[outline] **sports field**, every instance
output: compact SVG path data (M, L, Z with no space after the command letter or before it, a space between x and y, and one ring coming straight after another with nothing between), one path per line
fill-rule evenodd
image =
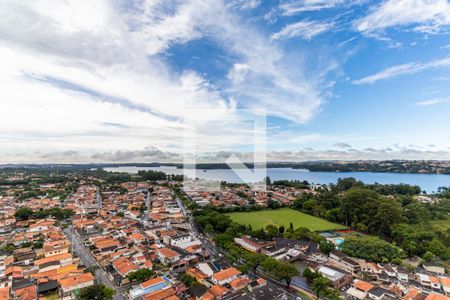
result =
M238 223L248 225L250 224L254 230L272 224L278 226L284 225L288 229L291 221L292 221L294 229L301 227L305 227L313 231L322 231L343 229L347 228L345 226L327 221L323 219L312 216L289 208L282 208L275 210L268 210L248 212L238 212L228 213L232 220Z

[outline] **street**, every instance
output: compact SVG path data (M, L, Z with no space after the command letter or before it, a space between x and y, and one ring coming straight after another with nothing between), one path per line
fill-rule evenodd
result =
M95 266L96 267L95 274L96 280L100 283L115 290L116 292L115 297L114 295L114 300L127 300L122 294L125 290L124 288L120 288L110 281L105 271L102 269L100 267L92 256L88 251L84 245L83 242L77 233L75 233L72 226L64 230L64 232L67 237L71 242L73 251L77 253L80 259L87 268Z
M195 223L193 217L185 206L178 196L175 197L177 204L180 208L185 218L189 223L193 231L195 236L200 240L205 247L205 250L213 256L217 256L218 252L215 246L208 237L207 237L202 233L200 231Z

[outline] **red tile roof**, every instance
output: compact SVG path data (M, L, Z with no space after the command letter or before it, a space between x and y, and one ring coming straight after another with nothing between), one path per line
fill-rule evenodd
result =
M229 268L224 270L223 270L212 275L213 278L218 281L222 281L227 279L228 278L241 274L241 272L235 268Z

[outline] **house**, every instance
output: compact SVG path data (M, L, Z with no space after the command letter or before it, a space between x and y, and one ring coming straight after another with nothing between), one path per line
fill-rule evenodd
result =
M427 271L433 273L441 275L444 275L445 273L445 268L442 266L436 263L432 262L427 262L423 264L423 268Z
M438 278L434 276L429 276L429 277L431 284L431 288L435 290L441 290L441 284Z
M176 294L176 290L173 288L167 288L169 289L158 290L154 292L144 295L143 300L179 300L179 298L174 294Z
M372 262L368 262L363 264L362 271L377 275L381 274L383 273L383 269L377 264Z
M389 264L385 264L384 266L383 264L383 270L386 275L392 278L397 277L397 273L395 269L390 265Z
M419 274L419 281L422 286L436 290L436 289L440 290L441 288L441 284L438 278L434 276L425 274Z
M234 291L236 291L245 288L250 282L251 281L247 278L246 277L242 278L237 278L228 283Z
M445 294L445 295L450 296L450 278L448 277L439 277L440 283L441 281L442 288Z
M391 294L390 291L381 287L374 287L368 292L368 296L370 299L379 300L383 299L383 298L389 294Z
M39 271L39 272L43 272L54 269L58 269L61 266L69 265L73 262L73 258L71 254L69 253L61 253L63 254L59 254L47 257L42 258L34 261L34 265L38 267Z
M448 300L448 297L441 294L433 293L431 294L430 294L423 300Z
M84 273L80 275L73 276L65 278L59 280L60 288L60 294L63 299L72 299L73 293L74 291L90 286L94 284L94 277L89 271L88 273Z
M363 292L367 295L367 294L371 289L375 287L375 286L370 283L367 282L362 280L355 279L354 282L353 286L358 290L362 291Z
M322 274L325 278L329 279L332 283L333 287L337 288L341 288L343 286L350 284L352 281L352 274L349 273L343 270L330 266L321 266L317 271Z
M205 286L199 285L193 285L193 286L189 288L189 294L196 300L200 300L204 294L208 292L208 290Z
M205 263L201 263L203 262L199 263L198 263L196 267L201 271L208 276L208 277L212 275L219 270L215 265L209 262Z
M10 287L4 287L0 288L0 299L9 299L9 297Z
M31 224L28 229L28 232L38 232L47 231L50 227L54 225L56 221L47 219L49 220L43 219L45 220L40 220L34 224Z
M145 295L158 291L161 291L170 288L172 285L172 281L170 281L167 277L163 276L164 277L158 277L150 279L142 283L137 287L133 289L129 292L130 299L136 299L144 296Z
M346 271L352 273L356 273L360 271L361 269L359 263L355 261L342 252L338 251L336 252L331 252L330 254L330 258L332 262L333 262Z
M210 284L207 281L208 276L200 270L196 268L188 268L185 273L195 278L197 282L198 282L207 286Z
M216 284L207 291L212 294L214 297L214 299L220 299L230 291L225 287L219 284Z
M421 291L418 289L413 287L408 290L407 291L406 295L401 299L403 300L420 300L425 297L423 295L422 297Z
M19 288L14 290L12 294L13 294L13 299L22 300L36 300L38 297L37 286L33 284L34 285L29 285L25 287Z
M244 236L241 238L234 238L234 242L240 246L248 251L253 252L260 252L262 248L267 248L272 246L276 246L274 241L262 241L252 238L248 236Z
M231 267L231 268L226 269L213 274L211 277L212 281L216 284L224 285L224 284L228 283L237 278L237 276L241 274L241 272L235 268Z
M131 233L133 234L129 235L129 239L135 244L142 244L146 242L148 240L142 234L138 233Z
M405 268L401 266L398 266L397 269L397 278L400 282L404 282L407 283L409 279L409 271Z
M156 250L157 256L159 260L160 260L162 264L167 265L174 263L180 260L180 254L175 251L172 250L167 248L161 248Z
M71 245L71 243L67 240L56 240L58 241L45 242L43 246L44 254L45 257L47 257L65 253L68 253L70 249Z
M163 240L164 244L171 246L176 246L192 241L192 236L188 234L180 235L176 234L178 235L173 236L167 235L163 237Z
M114 268L120 276L124 278L125 277L132 272L134 272L138 270L139 268L132 262L127 258L123 257L125 258L120 258L115 260L112 264Z

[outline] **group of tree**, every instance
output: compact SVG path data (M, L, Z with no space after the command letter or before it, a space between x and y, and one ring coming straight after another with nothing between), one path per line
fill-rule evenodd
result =
M371 261L378 262L389 262L401 256L401 252L399 248L386 241L374 236L365 236L363 237L347 237L342 245L342 251L349 255L349 256L361 258Z
M329 188L323 187L315 193L304 193L294 201L293 208L309 214L342 224L375 237L364 237L348 238L343 246L345 251L353 256L378 261L391 261L399 257L418 255L427 260L435 258L450 259L450 230L434 228L429 220L446 218L450 213L450 199L441 196L436 203L421 203L406 192L409 188L402 186L388 188L396 194L399 189L403 191L401 195L395 194L388 196L380 194L374 186L382 185L366 185L352 178L340 180L334 185ZM216 233L233 232L234 236L247 235L260 239L271 239L276 236L281 236L292 239L306 239L320 244L323 252L328 253L333 250L333 244L325 242L324 238L317 233L304 228L293 229L292 225L287 228L270 225L265 228L254 228L233 222L225 213L237 209L220 208L208 206L202 209L194 209L195 222L207 233ZM239 208L239 211L248 211L262 209L257 206Z
M316 295L317 299L320 299L320 297L324 297L330 300L337 300L341 299L339 291L331 287L331 281L323 276L321 273L312 271L310 268L305 268L302 275L306 278L310 285L312 290Z
M97 284L81 289L78 295L77 296L77 300L111 300L114 298L115 292L113 289L106 286L102 284Z
M58 220L62 220L70 218L74 213L71 209L53 208L33 211L33 210L29 208L24 207L19 209L15 212L15 218L19 220L27 220L31 218L38 219L43 219L51 217L55 218Z
M225 250L227 254L226 256L229 261L240 264L238 268L242 271L252 270L253 272L257 271L259 267L268 275L281 282L285 282L289 288L292 278L300 274L294 264L283 262L259 253L255 253L249 252L236 245L233 240L232 229L226 233L219 234L215 236L215 241L217 245Z
M178 280L180 281L188 287L191 287L197 285L203 285L197 281L195 277L189 275L185 272L184 272L180 274L179 273Z
M134 282L141 283L153 277L155 274L156 273L151 270L146 268L142 268L144 269L140 269L127 275L127 278L131 281L129 282Z
M443 259L450 259L450 232L433 227L430 221L435 220L446 219L450 213L450 199L445 196L445 190L437 197L436 203L422 203L416 200L413 195L421 192L417 187L405 185L366 185L352 178L341 179L334 185L318 189L316 194L306 193L296 199L293 204L293 208L309 214L342 224L362 232L379 237L389 242L393 242L402 248L407 256L424 255L428 252Z

